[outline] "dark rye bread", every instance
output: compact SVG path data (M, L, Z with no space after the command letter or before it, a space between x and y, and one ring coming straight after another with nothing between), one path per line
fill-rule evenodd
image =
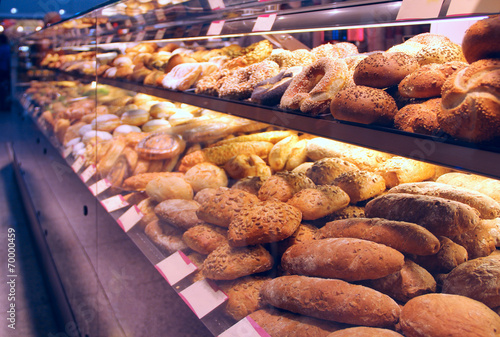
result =
M367 327L353 327L348 329L339 330L327 336L328 337L403 337L402 335L394 331L386 329Z
M422 195L416 195L405 193L391 193L376 198L367 203L365 207L365 213L367 217L374 218L384 218L392 220L412 222L424 227L435 235L441 235L445 236L456 235L471 230L479 224L480 219L476 210L469 206L460 202L437 197Z
M387 246L379 244L374 242L352 238L326 238L328 239L315 240L298 244L292 246L283 254L281 262L283 269L292 274L331 278L336 278L348 281L355 281L380 278L401 270L404 264L404 256L399 252Z
M400 306L388 296L377 291L363 286L351 284L341 280L316 278L304 276L293 275L279 277L265 282L261 289L262 299L270 305L296 313L342 323L378 327L392 327L397 323L400 313Z
M363 239L379 243L393 248L401 252L418 255L429 255L437 253L440 247L439 241L433 234L423 227L413 223L401 221L397 221L378 218L352 218L329 222L319 230L319 235L323 238L347 237Z
M432 336L469 337L496 337L500 336L500 316L482 303L466 297L457 295L441 294L428 294L414 298L406 303L401 312L399 328L406 337L428 337Z
M348 325L325 320L317 319L312 317L294 314L288 311L280 310L269 307L268 308L259 310L252 313L248 316L252 319L272 337L326 337L332 332L342 329Z

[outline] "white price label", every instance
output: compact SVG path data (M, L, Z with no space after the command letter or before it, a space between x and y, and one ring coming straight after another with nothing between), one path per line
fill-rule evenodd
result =
M403 0L396 19L399 20L417 19L436 18L438 17L444 0Z
M227 295L218 288L213 282L206 279L203 279L191 285L179 293L180 296L196 315L201 319L228 299Z
M143 216L143 215L139 209L136 205L133 205L133 206L117 219L117 222L124 231L127 232L132 228L140 221Z
M145 19L144 19L143 15L139 15L135 17L137 21L137 24L140 25L145 25L146 23Z
M212 10L222 9L226 8L225 7L223 0L209 0L209 5Z
M497 0L451 0L447 13L447 16L460 15L467 14L481 14L496 13L500 12L500 2Z
M79 172L82 167L83 167L85 160L83 156L78 156L75 161L71 166L71 167L75 173Z
M155 15L158 22L162 22L166 21L166 17L162 9L159 9L155 11Z
M178 251L173 254L155 265L156 269L160 272L170 285L174 285L198 269L189 259L182 251Z
M155 36L155 40L158 40L163 39L164 35L166 31L166 29L160 29L156 32Z
M96 166L92 164L93 165L88 166L80 176L81 180L85 183L96 173Z
M91 192L94 196L96 196L108 189L112 185L108 180L104 178L93 184L88 187Z
M226 20L221 20L219 21L212 21L207 32L207 35L220 35L221 32L223 28L225 21Z
M224 332L217 337L239 337L243 336L248 337L269 337L271 336L250 317L248 316L241 320Z
M145 30L141 31L137 34L137 35L135 39L135 42L138 42L143 41L145 36L146 32Z
M259 15L257 19L252 30L252 32L261 31L270 31L276 19L277 15L276 13L272 13L274 14Z
M101 201L102 206L105 208L108 213L110 213L122 208L128 206L129 204L123 197L122 195L116 195Z
M64 148L64 150L62 151L62 155L65 160L72 152L73 148L73 146L71 146Z

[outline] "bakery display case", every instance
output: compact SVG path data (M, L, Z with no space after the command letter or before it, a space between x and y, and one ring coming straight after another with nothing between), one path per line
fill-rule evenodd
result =
M302 336L308 331L316 336L370 335L417 336L423 326L425 336L441 336L444 330L462 336L472 329L485 336L497 336L500 326L498 292L499 276L500 161L499 48L500 21L498 4L485 2L474 7L461 1L426 2L365 0L328 2L302 1L130 1L111 2L26 37L22 44L46 46L39 66L54 74L52 79L20 84L18 97L28 113L93 196L202 323L214 336ZM470 319L470 308L477 308L478 319ZM441 307L456 307L452 314L443 313ZM478 276L478 270L486 270L488 276Z

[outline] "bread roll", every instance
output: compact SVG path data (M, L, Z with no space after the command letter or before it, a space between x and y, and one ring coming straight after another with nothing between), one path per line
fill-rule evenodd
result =
M384 178L377 174L366 171L358 170L360 171L350 171L340 174L332 183L332 184L339 187L349 195L350 203L353 204L369 199L378 195L385 191L386 187Z
M469 231L467 231L457 235L450 236L448 237L458 244L464 247L467 251L469 259L473 259L490 255L495 249L495 241L490 233L490 229L480 222L476 227Z
M355 206L349 205L347 207L335 212L331 214L324 218L328 221L332 221L351 218L361 218L365 217L364 208L364 207Z
M500 181L493 179L485 177L472 174L467 174L455 172L451 172L442 175L436 180L437 182L465 188L472 190L474 190L489 196L495 200L500 203Z
M237 278L266 271L272 268L274 262L272 257L268 251L263 246L259 245L246 247L233 247L225 244L220 246L209 254L205 260L202 269L205 276L210 279L219 280L233 280Z
M145 173L136 174L124 180L122 187L123 189L127 190L144 191L148 183L152 180L159 177L180 177L180 178L184 177L184 173L174 172L155 172L151 173L143 172ZM142 161L139 159L136 165L136 172L138 164ZM148 163L149 168L149 160Z
M399 193L395 194L391 193L376 198L370 201L365 207L365 212L368 217L379 217L392 220L412 222L424 227L435 235L457 235L471 230L479 224L480 219L477 211L469 206L462 203L437 197Z
M258 277L252 277L250 276L241 278L228 282L222 282L218 283L222 291L227 295L228 299L225 305L225 313L235 320L239 321L248 315L264 307L264 303L261 299L260 290L264 282L270 278Z
M316 188L309 188L301 190L292 196L287 202L289 204L301 211L303 220L315 220L323 217L345 207L349 204L349 195L340 188L336 186L326 185L321 185Z
M365 124L391 125L398 110L395 100L387 93L381 89L360 85L355 86L349 86L338 92L331 100L330 111L332 115L335 119Z
M227 232L224 228L208 224L200 224L192 227L186 230L182 236L183 240L189 248L199 253L208 255L209 254L218 247L224 244L228 244L227 236Z
M328 335L327 337L401 337L403 336L394 331L386 329L366 327L354 327L352 328L342 329Z
M228 178L224 170L217 166L210 163L201 163L194 166L187 171L186 172L184 178L192 187L195 193L201 190L207 188L228 187Z
M488 231L495 241L495 245L496 247L500 247L500 218L496 218L497 219L486 220L482 220L480 224L488 229Z
M196 211L200 206L195 200L177 199L169 199L159 203L154 207L154 211L157 217L163 221L177 228L184 230L205 223L201 220L197 218Z
M157 202L160 202L167 199L181 199L192 200L194 195L191 185L182 178L174 176L161 176L155 178L148 183L145 190L148 196Z
M434 235L424 228L413 223L376 218L353 218L329 222L318 231L321 238L356 238L368 240L388 246L405 253L420 255L429 255L437 253L440 247L439 241Z
M428 337L432 336L473 337L494 337L498 336L500 329L500 317L485 305L477 301L463 296L444 294L427 294L415 298L407 302L401 311L400 324L400 328L403 334L407 337Z
M298 135L294 134L276 143L271 150L269 154L268 159L270 166L274 171L279 171L283 170L285 166L289 156L293 148L298 141Z
M380 165L394 155L374 150L361 147L353 147L350 149L342 153L341 158L356 165L359 169L371 172L375 172Z
M380 278L401 270L404 264L404 256L397 251L389 247L369 241L351 238L329 238L325 239L309 241L292 246L283 254L281 262L283 268L291 274L295 274L328 278L335 278L350 281L355 281Z
M462 49L467 62L472 63L481 59L485 59L500 58L500 15L495 15L476 22L468 28L464 35L462 42Z
M446 277L443 283L443 293L455 294L465 296L481 302L491 308L500 307L500 256L492 256L477 258L466 262L451 271Z
M291 236L284 240L278 242L278 254L281 256L290 246L301 243L318 239L318 228L310 224L305 223L301 223L295 232Z
M297 208L282 202L275 200L268 200L243 206L232 218L228 228L228 236L229 244L233 247L239 247L263 243L276 242L285 239L293 234L300 224L302 214Z
M136 204L138 205L137 206L143 215L143 216L139 221L136 226L143 229L145 228L147 224L148 224L154 220L158 220L158 218L154 212L154 207L158 204L151 199L149 197Z
M388 296L367 287L351 284L341 280L316 278L304 276L293 275L279 277L265 282L261 290L261 295L264 301L276 307L300 314L342 323L379 327L391 327L399 320L400 307Z
M345 172L351 171L355 171L359 170L357 166L345 160L337 158L324 158L317 161L307 170L306 174L315 184L320 185L329 185L339 176Z
M272 337L326 337L332 332L336 331L345 327L346 325L330 321L318 319L312 317L294 314L288 311L280 310L268 307L252 313L248 316L252 319Z
M253 176L248 176L250 177L243 178L238 181L233 185L232 184L231 189L238 189L257 196L260 189L264 183L268 178L269 177Z
M302 173L286 172L279 172L267 179L259 190L258 195L260 200L276 199L285 202L291 198L296 193L303 189L310 188L315 188L316 186L312 180L303 174Z
M240 179L251 176L257 176L268 177L272 175L272 171L270 167L266 163L263 159L256 155L252 154L239 154L232 158L224 165L224 169L231 178L236 179Z
M314 138L308 141L306 148L308 158L315 161L325 158L341 157L344 152L355 147L352 145L329 139L318 137L319 138Z
M414 183L409 183L401 184L389 190L388 193L406 193L441 197L446 199L458 201L468 205L479 211L480 217L484 219L493 219L500 216L500 204L490 197L482 193L463 188L436 182L418 182Z
M293 146L291 150L285 167L287 171L291 171L307 160L307 143L310 139L301 139Z
M387 187L391 188L400 184L404 183L424 181L433 177L435 170L435 166L431 164L402 157L392 157L380 165L377 171L385 180Z
M466 61L464 56L460 45L450 41L443 42L434 44L429 44L420 49L415 56L415 58L421 66L433 63L443 63L455 61L462 62Z
M154 220L145 227L145 233L157 247L168 254L171 254L179 250L182 250L188 248L181 238L182 232L178 229L171 226L159 220Z
M453 270L454 268L468 260L468 254L466 249L445 236L439 236L440 249L436 254L424 256L413 256L412 259L419 265L423 267L432 273L447 273Z
M438 134L441 130L436 116L441 109L441 98L434 98L421 103L408 104L403 107L395 114L394 121L395 127L406 132L411 132L432 135Z
M411 260L406 259L403 268L399 271L379 279L371 280L367 282L369 286L389 296L394 299L402 302L406 302L413 298L424 294L436 292L436 282L431 274L426 270Z

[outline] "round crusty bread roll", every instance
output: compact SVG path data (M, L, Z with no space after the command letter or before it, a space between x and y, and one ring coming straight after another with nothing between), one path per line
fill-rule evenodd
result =
M399 84L400 81L406 76L417 69L419 65L415 58L407 54L400 52L383 52L372 54L360 61L354 70L353 79L355 84L365 86L377 88L384 88Z
M412 42L416 42L424 45L439 44L448 42L452 41L447 37L443 35L432 33L422 33L414 36L407 40L405 43L410 41Z
M234 179L240 179L251 176L270 177L272 173L271 168L267 165L263 159L258 156L254 154L239 154L229 160L224 166L224 168L229 176Z
M500 136L500 60L489 59L476 61L468 67L456 72L449 77L442 87L442 109L437 116L440 127L447 133L461 140L475 142L488 141Z
M399 83L398 90L399 94L404 97L415 98L423 98L440 97L442 86L448 77L456 71L465 68L468 64L464 62L453 61L441 64L437 63L433 63L422 66L407 76Z
M192 186L181 177L159 177L155 178L149 182L146 186L145 190L147 195L153 200L157 202L161 202L168 199L185 199L189 200L193 199L193 191Z
M331 102L330 109L332 116L337 119L365 124L373 124L388 125L392 124L394 117L398 110L395 100L387 93L383 90L366 86L358 85L357 86L349 87L342 90L335 95Z
M455 43L451 42L444 42L440 44L433 44L425 46L417 53L415 57L420 65L435 63L444 63L454 61L465 62L465 58L463 54L461 46Z
M467 62L472 63L481 59L496 58L500 58L500 15L496 15L489 18L478 21L475 23L466 31L462 41L462 49Z
M206 188L211 188L228 187L228 178L225 171L221 168L213 164L207 162L203 162L196 165L190 168L185 174L184 178L192 187L195 193L202 190Z
M441 108L441 98L436 98L423 102L424 103L409 104L400 109L396 114L394 118L394 123L395 127L403 131L419 133L432 135L436 134L440 131L439 124L437 120L437 115Z

